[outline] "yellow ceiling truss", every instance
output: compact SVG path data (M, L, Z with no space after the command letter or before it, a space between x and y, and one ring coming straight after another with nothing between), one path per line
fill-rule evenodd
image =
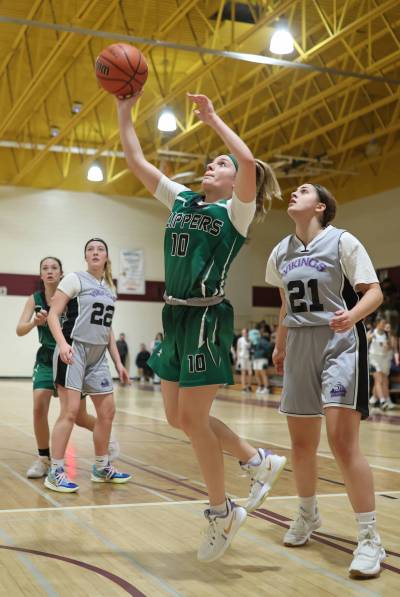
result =
M257 157L277 165L280 182L284 192L305 180L324 181L342 201L359 196L367 178L377 190L400 184L400 173L386 174L400 148L400 3L396 0L144 0L135 3L128 0L14 0L12 7L0 10L0 38L3 60L0 64L0 98L3 109L0 119L0 183L45 188L51 187L123 195L146 195L146 191L127 169L120 145L113 97L98 87L92 66L101 48L126 36L142 50L150 67L144 94L134 109L134 117L145 154L170 175L191 172L200 177L207 159L225 150L213 131L195 119L186 91L204 92L211 97L219 114L241 135ZM295 52L282 63L269 63L268 43L278 18L285 18L295 38ZM158 114L165 105L173 109L179 122L176 133L160 133L156 126ZM92 160L100 160L106 171L106 182L94 184L86 181L86 171ZM80 112L73 114L70 107L75 100L82 105ZM257 55L260 63L247 62L249 55ZM50 136L50 128L57 127L58 135Z

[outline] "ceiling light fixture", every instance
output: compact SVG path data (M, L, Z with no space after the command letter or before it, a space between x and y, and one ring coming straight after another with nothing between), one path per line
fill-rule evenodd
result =
M160 131L165 132L172 132L176 130L177 126L175 117L172 111L168 109L162 111L159 117L157 126Z
M103 171L101 167L98 162L94 162L90 167L87 173L87 180L91 182L101 182L104 180L104 176Z
M76 114L80 112L82 108L82 103L79 101L73 101L71 109L71 112L74 114Z
M294 41L293 37L288 28L287 22L282 19L278 22L270 42L270 52L281 55L289 54L294 51Z
M60 131L59 127L55 125L51 125L50 128L50 135L51 137L55 137L59 135Z

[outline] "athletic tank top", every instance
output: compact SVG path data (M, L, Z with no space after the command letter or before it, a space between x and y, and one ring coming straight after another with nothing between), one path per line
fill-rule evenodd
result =
M376 356L391 357L391 349L386 332L380 333L376 330L373 330L372 336L369 347L369 354Z
M93 276L87 272L75 272L79 279L81 288L79 294L68 302L62 329L67 341L71 338L86 343L96 345L107 345L109 341L113 316L114 315L116 296L104 280L99 281Z
M342 309L351 309L358 301L358 296L348 280L345 276L341 266L339 251L339 240L344 230L333 227L319 238L318 236L306 247L299 242L295 235L291 235L282 240L278 247L276 258L276 266L282 278L287 305L287 313L283 323L286 327L316 326L328 325L335 311Z
M39 363L44 366L51 367L54 349L55 349L56 343L46 322L45 326L37 326L38 335L39 341L41 345L36 354L35 365ZM35 306L39 306L48 312L50 308L47 304L44 292L38 291L33 294Z
M166 294L177 298L223 296L226 277L230 266L246 239L235 229L228 215L227 201L223 200L213 203L205 203L202 196L194 192L184 191L177 196L165 229L164 249L166 290Z
M54 350L56 343L46 322L45 326L37 326L38 335L40 344L50 349ZM38 291L33 294L35 306L39 306L43 309L49 312L50 308L47 304L44 292Z

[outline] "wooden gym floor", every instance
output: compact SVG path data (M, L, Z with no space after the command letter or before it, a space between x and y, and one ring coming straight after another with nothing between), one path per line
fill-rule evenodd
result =
M277 397L245 398L235 389L221 391L213 413L257 446L268 446L288 457L288 464L272 495L254 515L250 516L223 559L208 565L197 563L196 552L205 522L202 516L206 494L190 445L183 433L169 427L165 421L160 393L142 385L116 389L117 411L114 428L121 445L120 469L134 474L133 481L123 486L98 485L89 482L93 451L89 431L74 429L68 452L69 475L80 483L79 494L63 495L45 490L41 480L27 480L25 473L34 456L34 440L31 417L31 382L2 380L0 384L2 415L0 426L0 596L120 596L127 595L204 597L230 596L357 595L390 597L399 594L400 578L400 411L376 415L362 425L362 446L374 469L379 527L388 556L379 580L357 581L349 579L347 571L354 545L356 527L339 472L330 454L324 433L319 450L319 503L324 525L306 547L294 549L282 547L282 536L295 511L296 502L285 418L277 413ZM225 456L227 489L230 495L243 497L247 495L248 482L234 458ZM53 399L50 420L56 420L58 405Z

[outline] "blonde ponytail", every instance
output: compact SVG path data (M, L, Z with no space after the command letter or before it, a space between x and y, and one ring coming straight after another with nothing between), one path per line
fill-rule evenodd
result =
M256 217L258 221L262 220L265 214L270 210L271 206L272 198L275 197L282 201L281 190L277 178L271 166L263 161L256 159ZM268 203L267 209L266 207L266 203Z
M113 281L112 272L111 262L109 258L107 258L107 261L105 267L104 273L104 277L108 285L114 293L116 293L116 289Z

